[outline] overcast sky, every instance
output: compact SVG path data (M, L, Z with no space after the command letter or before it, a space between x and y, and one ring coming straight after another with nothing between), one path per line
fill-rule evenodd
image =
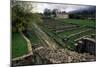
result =
M44 9L46 9L47 8L52 10L53 9L57 9L62 11L71 12L69 11L80 10L87 9L91 6L81 5L73 5L65 4L67 5L63 4L58 4L44 3L35 3L36 7L32 10L35 12L38 12L43 13ZM34 4L34 3L33 2L33 4Z
M96 5L96 0L20 0L23 1L33 1L44 2L48 2L61 3L68 3L77 4L81 4L92 5Z
M68 0L21 0L21 1L38 1L39 2L69 3L69 4L67 4L65 5L65 4L51 4L51 3L35 3L33 2L33 6L34 6L34 4L35 4L35 6L33 10L33 12L40 12L40 13L43 13L43 12L45 8L51 9L52 10L52 9L55 9L55 8L61 10L61 11L66 11L66 12L74 11L74 10L82 10L82 9L88 9L90 6L86 6L86 5L95 5L95 0L75 0L75 1L70 0L68 1ZM69 4L85 4L85 6L84 5L69 5ZM72 2L70 3L70 2ZM89 3L89 2L91 2ZM64 2L65 1L65 2ZM76 2L76 3L75 2ZM87 4L88 3L88 4Z

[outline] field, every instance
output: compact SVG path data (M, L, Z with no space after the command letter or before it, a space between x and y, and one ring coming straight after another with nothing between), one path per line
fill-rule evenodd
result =
M12 33L12 58L19 57L23 55L28 53L27 44L27 43L19 33Z
M63 20L63 22L67 23L76 24L82 26L84 25L88 27L92 27L95 28L96 26L95 20L83 19L77 19L79 20L73 19L66 19L68 20Z
M43 25L40 27L50 36L58 43L60 44L58 45L71 49L72 51L75 47L74 43L75 45L75 42L76 38L77 39L85 36L90 37L93 35L94 39L95 38L95 34L96 34L95 30L96 24L94 20L84 19L85 20L81 19L55 19L57 20L53 19L45 19Z

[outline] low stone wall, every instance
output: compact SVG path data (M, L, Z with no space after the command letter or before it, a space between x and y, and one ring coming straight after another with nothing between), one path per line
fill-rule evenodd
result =
M30 40L25 36L24 35L22 32L21 34L23 37L27 42L28 52L33 55L32 48L32 46Z
M14 58L11 60L14 62L18 60L21 60L32 55L31 53L18 57Z

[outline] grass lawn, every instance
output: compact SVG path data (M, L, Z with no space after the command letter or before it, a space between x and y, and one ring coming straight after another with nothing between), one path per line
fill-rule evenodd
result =
M27 43L24 39L20 34L21 33L12 33L12 58L19 57L23 55L28 53Z

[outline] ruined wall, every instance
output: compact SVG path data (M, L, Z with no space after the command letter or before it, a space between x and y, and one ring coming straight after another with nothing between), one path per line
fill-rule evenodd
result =
M81 44L78 40L78 45L76 47L76 51L82 53L86 52L94 55L96 54L96 45L95 41L94 41L90 39L81 39L80 42L81 40Z

